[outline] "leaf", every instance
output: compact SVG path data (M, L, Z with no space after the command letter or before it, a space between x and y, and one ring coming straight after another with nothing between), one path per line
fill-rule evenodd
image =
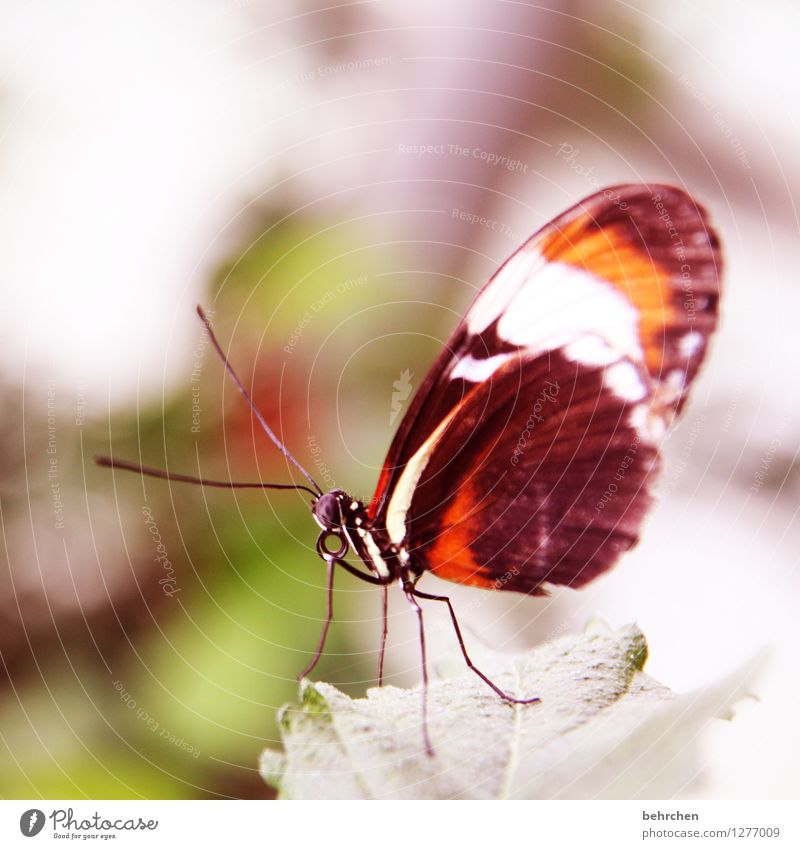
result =
M260 763L262 777L286 799L537 798L666 798L684 791L697 774L696 741L704 725L714 717L731 716L731 706L746 695L764 656L759 656L726 679L689 695L677 695L642 672L647 655L646 639L635 625L614 632L594 621L581 636L567 636L540 646L525 655L511 656L476 647L471 649L475 661L495 682L517 696L539 695L542 703L516 706L499 700L472 672L431 683L429 694L430 734L436 754L427 756L422 743L420 691L389 687L370 689L365 699L351 699L327 683L301 683L301 705L283 707L279 719L285 752L264 751Z

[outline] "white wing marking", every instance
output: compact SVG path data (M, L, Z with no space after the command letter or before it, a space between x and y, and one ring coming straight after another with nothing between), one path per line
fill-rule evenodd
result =
M635 306L608 282L567 264L549 263L538 271L534 280L527 281L511 299L498 321L498 335L504 340L536 352L561 348L580 336L589 335L600 336L620 354L637 361L643 359L639 335L639 316Z
M648 396L648 388L639 371L632 362L622 360L608 367L604 373L604 383L617 397L630 402L640 401Z
M417 484L443 432L461 405L457 405L442 421L406 464L398 480L388 505L386 519L386 528L393 543L398 544L404 539L406 532L406 516Z
M457 359L450 373L450 378L455 379L460 377L471 382L478 383L484 381L494 374L494 372L516 355L514 352L496 355L485 359L477 359L469 355Z

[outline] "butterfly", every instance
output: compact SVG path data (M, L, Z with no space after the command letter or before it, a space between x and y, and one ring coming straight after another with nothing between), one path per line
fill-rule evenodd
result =
M174 474L111 457L97 457L99 464L168 479L212 486L304 490L312 496L311 511L320 531L315 548L327 566L327 613L315 655L300 677L309 675L322 654L333 613L334 575L338 567L383 590L383 623L377 682L382 683L387 631L387 587L396 583L416 613L421 647L423 740L427 753L433 754L427 719L428 678L422 602L436 602L447 606L464 661L502 700L531 705L538 697L506 693L471 661L450 597L421 590L417 584L427 571L450 582L493 590L543 595L549 586L581 587L609 569L638 539L659 465L659 446L670 424L681 411L717 323L721 265L719 242L703 208L681 189L666 185L628 184L606 188L582 200L532 235L499 269L479 293L426 375L393 438L372 500L367 505L338 488L325 493L270 428L229 363L202 308L197 309L215 349L268 436L310 484L234 483ZM358 566L345 559L352 550Z

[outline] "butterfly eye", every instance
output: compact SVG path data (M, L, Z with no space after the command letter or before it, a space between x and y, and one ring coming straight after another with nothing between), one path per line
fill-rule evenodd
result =
M331 531L325 531L318 536L317 545L317 551L323 559L339 559L344 557L347 553L349 549L349 543L342 533ZM331 544L338 544L338 548L330 548Z
M320 525L326 530L333 530L339 527L342 521L339 502L336 496L332 493L328 493L319 497L314 504L313 511L315 517Z

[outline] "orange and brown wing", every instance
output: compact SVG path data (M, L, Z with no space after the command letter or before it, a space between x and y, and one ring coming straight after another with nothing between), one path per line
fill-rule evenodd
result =
M702 209L683 191L666 185L627 185L609 188L585 199L539 231L506 261L478 295L421 386L392 443L369 513L376 525L386 527L394 544L410 545L418 566L459 582L489 585L505 575L503 588L536 592L543 581L579 585L607 568L634 540L647 503L646 484L657 457L656 441L683 404L717 321L720 261L718 243ZM526 405L536 405L541 382L558 374L569 389L549 411L553 416L549 424L527 429ZM624 464L624 488L597 511L588 509L592 499L615 487L613 475ZM512 453L521 432L532 434L524 452ZM635 458L628 458L629 446L636 439Z

